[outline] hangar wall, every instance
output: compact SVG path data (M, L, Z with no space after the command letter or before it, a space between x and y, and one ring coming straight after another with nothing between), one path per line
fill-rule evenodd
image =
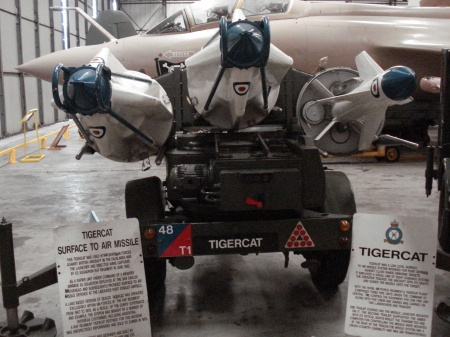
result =
M53 6L61 6L61 0L0 0L0 138L20 132L22 128L20 121L29 109L38 108L38 124L47 125L66 119L66 115L62 112L55 109L51 106L51 85L26 74L19 73L14 67L40 56L63 49L62 14L58 11L49 10ZM72 47L84 45L85 37L88 25L83 18L78 16L74 11L68 11L68 31L69 35L68 46ZM66 5L81 7L92 16L92 0L68 0ZM96 0L98 11L111 8L110 0ZM31 120L27 127L33 127Z

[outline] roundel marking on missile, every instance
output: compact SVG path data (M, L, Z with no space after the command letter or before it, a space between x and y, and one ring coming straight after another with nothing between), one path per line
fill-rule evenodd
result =
M105 62L103 58L97 56L93 58L89 63L89 64L94 63L98 63L105 64Z
M99 139L103 137L104 136L106 132L106 128L101 126L102 127L89 127L89 130L92 136Z
M248 91L250 86L250 82L234 82L233 85L234 90L236 94L242 96L246 94L247 94Z
M309 247L313 247L315 246L313 242L306 229L301 222L298 222L288 239L288 240L285 245L285 248L292 248Z
M380 96L379 89L378 78L376 78L372 81L371 88L371 92L374 97L378 98Z

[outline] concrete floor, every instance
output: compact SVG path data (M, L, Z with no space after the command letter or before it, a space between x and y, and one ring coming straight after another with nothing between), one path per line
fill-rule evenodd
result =
M154 337L247 336L281 337L288 336L345 337L344 324L348 283L344 282L336 294L330 295L319 293L313 285L308 272L300 267L301 257L291 256L289 268L284 268L283 254L262 254L258 256L230 256L197 258L195 266L187 271L179 271L169 265L165 289L151 299L152 332ZM79 161L75 160L75 155L84 143L79 139L75 128L71 128L69 140L61 140L67 147L59 151L43 151L46 157L38 163L7 164L7 156L0 157L0 216L13 223L17 273L19 279L55 262L52 228L56 226L84 223L88 222L90 210L94 210L101 221L125 219L124 188L126 181L151 175L165 175L164 167L152 167L151 171L141 172L141 163L122 164L109 161L99 155L85 156ZM425 160L402 159L394 164L379 163L370 158L363 160L335 160L326 166L346 173L353 185L358 211L363 213L394 214L436 218L438 210L438 193L435 187L431 196L426 198L424 190ZM58 336L63 336L57 284L20 298L19 312L30 310L38 317L49 317L55 320L59 331ZM436 270L435 305L441 297L450 296L449 272ZM434 313L432 337L450 336L450 325L442 321ZM22 135L0 140L0 151L23 141ZM39 130L41 135L61 129L62 123ZM6 321L5 311L0 309L0 321ZM27 152L34 151L38 148L33 144ZM21 159L21 152L17 151L17 159ZM34 138L31 132L28 139Z

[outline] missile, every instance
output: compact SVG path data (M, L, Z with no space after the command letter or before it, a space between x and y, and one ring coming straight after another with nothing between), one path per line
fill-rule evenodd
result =
M241 129L250 127L262 121L273 108L278 97L281 81L292 64L292 59L270 43L270 31L268 17L263 17L261 22L253 22L246 20L243 14L239 15L240 11L236 9L232 22L228 24L224 16L220 19L220 38L205 46L201 51L187 59L185 63L187 75L190 100L198 113L197 117L201 117L220 129Z
M122 162L130 162L143 160L158 152L170 135L173 119L172 107L169 99L163 88L155 81L143 73L127 70L112 54L108 48L103 48L86 66L66 68L60 63L55 69L53 74L52 85L54 104L71 115L86 140L89 147L109 159ZM64 78L62 93L59 92L58 85L61 70Z
M413 100L411 96L417 85L417 78L413 70L407 67L401 66L392 67L385 71L364 51L355 58L359 76L351 77L335 83L328 87L319 81L310 84L323 98L308 101L297 109L301 116L300 121L306 133L314 137L315 143L320 149L332 154L339 154L367 150L376 139L384 125L386 110L389 106L405 104ZM311 81L315 81L314 77Z

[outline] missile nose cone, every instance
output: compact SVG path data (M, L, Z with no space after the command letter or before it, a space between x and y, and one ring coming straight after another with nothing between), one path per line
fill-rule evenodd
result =
M385 95L392 100L397 101L402 101L406 99L411 96L415 89L418 83L416 74L410 68L402 66L391 67L382 77L381 82L381 87Z

